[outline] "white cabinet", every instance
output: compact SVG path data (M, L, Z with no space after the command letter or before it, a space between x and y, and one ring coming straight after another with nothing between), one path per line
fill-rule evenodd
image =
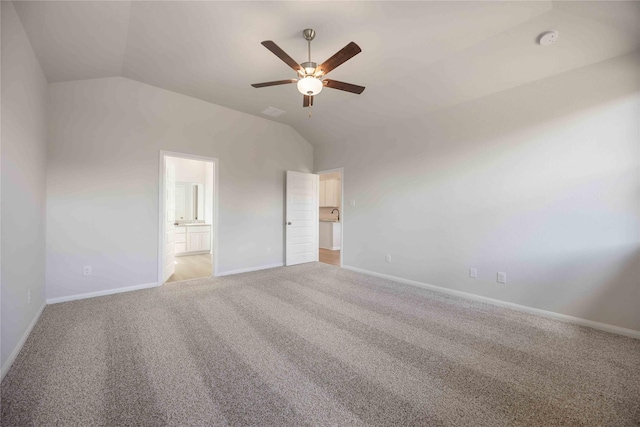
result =
M341 181L336 179L328 179L330 180L320 181L319 192L320 192L319 199L319 203L320 207L340 207L341 195Z
M336 187L337 180L327 180L325 188L325 197L326 205L330 207L338 207L339 205L336 199Z
M320 221L319 232L319 247L325 249L336 250L340 250L341 244L341 223L337 222L324 221Z
M187 252L195 252L210 251L210 225L197 225L195 226L187 226Z
M329 183L326 187L326 197L327 205L331 207L341 207L341 180L329 180L328 183Z
M210 251L211 247L211 225L188 225L186 226L180 226L176 227L176 255L187 255L197 253L205 253Z
M186 226L175 226L175 255L179 255L183 254L187 251L186 238Z
M325 207L326 205L326 181L320 181L319 184L319 206L321 207Z

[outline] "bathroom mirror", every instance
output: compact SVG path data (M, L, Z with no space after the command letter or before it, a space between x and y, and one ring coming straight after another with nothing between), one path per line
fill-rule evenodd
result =
M204 186L202 183L186 182L176 182L176 191L175 196L176 210L175 217L177 221L187 221L204 220Z

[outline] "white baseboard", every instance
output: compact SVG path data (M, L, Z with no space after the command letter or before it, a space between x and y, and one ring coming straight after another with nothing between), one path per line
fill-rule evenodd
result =
M340 246L326 247L320 246L321 249L331 250L333 251L342 249L341 248Z
M12 365L16 358L20 352L27 339L40 317L46 305L46 302L39 308L37 313L32 320L18 343L12 352L9 357L5 362L1 369L0 377L0 381L2 380Z
M256 271L274 268L281 267L285 265L281 262L279 263L278 263L267 265L242 269L234 270L218 273L216 277L219 277L231 275L243 273Z
M151 283L144 284L118 288L106 290L87 293L54 298L46 299L47 304L53 304L77 300L102 296L138 290L150 288L159 286L159 284L155 282Z
M375 272L350 266L343 265L344 269L390 280L439 292L462 297L481 302L493 304L499 306L510 308L515 310L541 316L565 321L579 325L634 338L640 339L640 331L625 328L558 313L535 308L491 298L460 291L450 289L390 275Z

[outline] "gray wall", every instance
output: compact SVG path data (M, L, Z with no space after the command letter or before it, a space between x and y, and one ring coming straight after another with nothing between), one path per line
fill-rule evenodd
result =
M376 129L315 148L315 170L344 167L345 209L344 261L345 265L640 331L640 142L639 130L640 70L638 53L607 61L466 103L443 111L417 116L389 128ZM508 272L508 285L496 284L497 271ZM468 268L477 267L479 279L468 278ZM385 254L392 254L392 264L385 263ZM349 206L349 199L356 199L356 207Z
M219 273L283 263L284 189L286 169L311 172L313 165L313 148L290 127L124 78L117 77L50 84L50 132L47 177L47 298L56 298L157 282L159 179L159 151L164 150L219 158ZM92 276L82 276L82 265L92 265Z
M1 5L2 75L1 187L2 202L0 215L1 221L1 352L2 374L6 372L19 343L45 302L45 169L47 125L47 83L12 4L3 1ZM31 304L27 302L27 290L31 290Z

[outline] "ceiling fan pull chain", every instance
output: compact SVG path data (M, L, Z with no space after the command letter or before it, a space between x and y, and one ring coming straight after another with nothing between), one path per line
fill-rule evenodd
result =
M310 101L309 106L309 118L311 118L312 114L311 114L312 112L311 111L312 105Z

